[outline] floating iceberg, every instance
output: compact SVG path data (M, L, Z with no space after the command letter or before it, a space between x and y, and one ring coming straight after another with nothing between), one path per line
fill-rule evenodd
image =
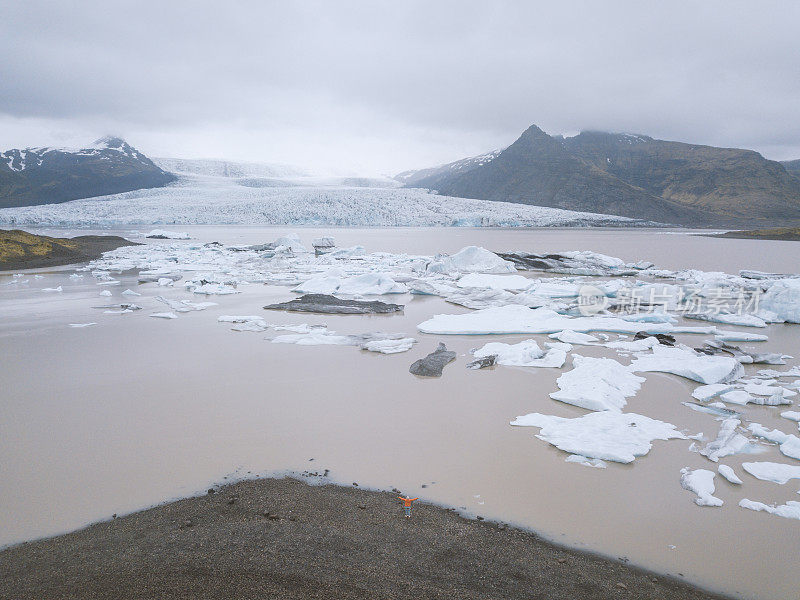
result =
M715 336L715 340L723 342L755 342L766 341L768 340L768 336L762 334L734 331L719 331Z
M788 434L776 429L770 430L758 423L750 423L747 428L756 436L774 443L779 444L779 450L788 457L800 460L800 438L792 434Z
M792 479L800 479L800 466L789 465L781 463L767 462L746 462L742 464L743 469L760 480L769 481L780 484L785 484Z
M745 508L756 511L762 511L785 518L800 519L800 502L796 501L790 501L782 505L772 506L759 502L750 500L745 498L739 502L739 506Z
M744 482L736 475L734 471L730 466L724 465L719 465L718 470L719 474L732 484L740 485Z
M591 412L581 417L571 419L534 413L518 417L510 425L539 427L541 430L537 437L566 452L592 458L624 463L630 463L638 456L646 455L652 447L652 440L685 439L685 435L676 430L674 425L633 413L624 413L612 411Z
M507 273L514 273L516 269L514 264L483 248L475 246L469 246L452 255L435 257L427 266L427 272L434 273L452 274L457 273L492 273L496 274Z
M735 389L733 385L727 384L711 384L709 385L703 385L695 388L692 393L692 397L700 401L705 402L713 398Z
M577 332L568 329L566 330L548 335L549 338L558 340L564 343L584 345L591 345L599 342L599 339L591 335Z
M703 469L698 469L692 470L687 467L681 470L681 487L698 495L693 501L700 506L722 506L724 501L712 495L715 490L714 479L715 473L711 471Z
M499 275L476 273L470 273L460 278L456 283L457 287L462 288L486 288L500 290L523 290L529 288L535 281L520 275Z
M594 468L606 468L607 464L602 460L598 459L593 459L582 456L583 455L569 454L565 460L565 462L581 464L581 465Z
M74 328L83 328L96 325L98 324L95 322L90 322L88 323L71 323L70 322L69 327Z
M361 345L361 348L364 350L386 354L391 354L409 351L417 340L413 338L408 337L407 338L380 340L372 340Z
M645 379L631 373L629 369L613 359L585 357L573 354L573 369L561 375L557 380L559 391L550 394L550 398L593 411L620 411L627 403L626 398L634 396Z
M760 298L760 309L774 313L778 319L793 323L800 323L800 278L791 278L779 280L772 284L764 295Z
M43 288L42 291L45 292L62 292L63 290L62 286L60 284L58 287L52 288Z
M749 452L754 449L754 445L744 436L737 432L737 428L741 423L739 419L733 418L727 418L721 423L719 432L716 439L708 444L699 452L713 462L718 462L720 458L742 452Z
M653 347L652 354L638 356L629 367L635 372L646 372L651 371L672 373L705 384L724 383L736 380L745 374L740 363L733 358L728 357L700 355L690 349L683 347L668 348L660 345Z
M489 343L471 353L478 359L490 356L495 356L495 363L508 366L543 367L551 367L560 368L566 360L566 352L560 349L554 348L543 350L535 340L527 340L514 344L508 344L497 342Z
M714 327L677 327L667 323L646 324L629 322L617 317L596 316L586 317L568 317L546 308L531 309L520 305L505 305L507 306L492 307L465 314L438 314L418 325L418 329L424 333L445 334L530 334L556 333L567 329L577 332L604 331L631 334L643 331L650 333L662 333L677 332L710 334L714 332Z
M174 312L161 312L157 313L153 313L149 315L150 317L166 319L174 319L178 318L178 314L177 316Z
M533 270L576 275L599 276L627 276L636 274L644 268L653 267L652 263L642 263L635 265L626 264L621 259L589 251L571 251L547 254L535 254L518 251L507 253L500 253L501 257L512 262L520 269Z

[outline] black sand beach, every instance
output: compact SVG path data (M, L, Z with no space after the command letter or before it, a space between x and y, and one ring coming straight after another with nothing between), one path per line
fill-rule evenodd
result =
M26 599L177 598L263 599L349 598L530 598L571 600L613 598L675 600L723 598L677 581L601 557L556 546L531 533L499 524L463 518L453 511L417 502L411 520L404 519L397 494L330 485L312 486L293 478L239 482L200 497L180 500L54 538L22 544L0 552L0 598Z

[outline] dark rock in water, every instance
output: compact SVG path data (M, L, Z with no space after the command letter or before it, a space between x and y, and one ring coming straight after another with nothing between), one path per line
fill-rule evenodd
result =
M497 355L490 355L485 357L479 358L467 364L467 369L482 369L496 365Z
M383 314L401 311L405 308L401 305L376 301L347 300L338 298L334 296L325 294L308 294L287 302L263 306L268 310L283 310L295 312L308 312L332 314Z
M441 377L444 366L456 359L456 352L448 351L444 343L440 343L437 350L423 358L416 361L410 367L409 372L415 375L430 377Z
M658 340L659 344L669 346L674 346L676 342L676 338L669 334L653 334L645 332L637 332L634 336L633 341L644 339L648 337L653 337Z

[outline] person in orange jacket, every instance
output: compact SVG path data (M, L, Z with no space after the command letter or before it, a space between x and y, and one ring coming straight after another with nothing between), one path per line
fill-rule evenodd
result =
M410 498L399 496L398 498L403 502L405 517L410 518L411 517L412 505L413 502L419 498Z

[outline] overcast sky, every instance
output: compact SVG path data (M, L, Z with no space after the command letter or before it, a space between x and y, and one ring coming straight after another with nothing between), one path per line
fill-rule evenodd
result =
M665 2L502 2L495 0L447 2L291 2L66 1L0 0L0 148L46 145L80 145L108 133L118 134L151 156L208 157L277 162L363 173L389 173L441 163L508 145L533 122L549 133L573 134L588 129L645 133L659 138L755 149L772 159L800 158L800 2Z

